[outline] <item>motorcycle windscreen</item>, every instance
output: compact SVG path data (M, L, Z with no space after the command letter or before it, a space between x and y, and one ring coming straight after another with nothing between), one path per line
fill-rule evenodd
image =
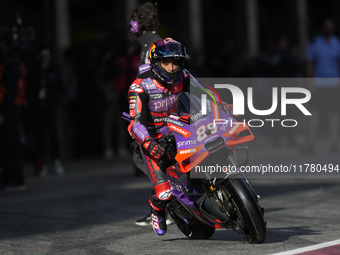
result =
M206 172L196 171L201 165L210 168L219 163L223 169L226 169L226 162L220 160L226 158L223 153L227 151L216 153L221 149L226 147L226 141L234 138L233 136L229 137L222 137L232 126L237 121L221 110L216 100L219 100L218 97L214 97L210 92L199 86L198 82L195 79L190 86L190 93L182 93L180 98L178 107L181 115L180 122L176 127L172 126L171 128L176 138L177 153L176 158L182 172L190 172L193 178L206 178ZM206 105L206 110L202 112L202 100L201 95L208 95L209 99L205 101ZM220 171L218 175L213 177L221 178L226 176L226 170ZM225 120L223 125L216 125L223 117Z

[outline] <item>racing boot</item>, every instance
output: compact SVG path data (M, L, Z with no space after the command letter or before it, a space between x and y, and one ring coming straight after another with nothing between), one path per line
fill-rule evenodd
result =
M165 215L165 209L158 211L152 208L151 211L151 216L152 226L157 235L163 235L166 233L167 229L167 227Z
M159 235L163 235L166 233L167 229L166 219L165 214L165 210L172 197L172 194L169 188L169 184L166 180L154 186L153 190L152 190L150 198L149 203L151 207L151 220L152 226L155 232ZM162 173L164 173L160 170L154 172Z

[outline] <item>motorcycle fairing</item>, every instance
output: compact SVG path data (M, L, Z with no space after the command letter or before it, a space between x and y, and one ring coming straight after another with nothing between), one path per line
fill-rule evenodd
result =
M232 117L219 108L214 102L208 101L209 109L206 115L199 113L197 113L191 116L187 114L183 116L173 115L175 114L169 116L167 125L174 135L176 141L177 153L175 157L181 172L186 173L190 171L207 158L210 152L206 149L206 144L215 140L221 137L223 138L227 146L233 150L233 146L242 143L249 142L255 138L246 123L239 123ZM239 134L248 129L249 135L241 137L238 137ZM223 120L225 124L216 124L222 120Z
M219 228L226 227L228 223L228 219L221 213L216 205L209 198L206 193L201 193L194 188L191 182L191 179L188 179L188 175L180 172L175 169L177 168L173 166L168 168L167 169L167 176L171 192L176 200L185 207L191 216L212 227ZM214 211L214 214L210 213Z

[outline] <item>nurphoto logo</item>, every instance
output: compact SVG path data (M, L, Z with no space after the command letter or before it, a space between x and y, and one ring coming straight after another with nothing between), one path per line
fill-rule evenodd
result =
M311 99L311 95L310 91L304 88L296 87L281 87L281 116L287 116L287 105L294 105L306 116L310 116L312 115L303 104L307 103ZM241 89L234 85L230 84L215 84L213 88L220 88L227 89L231 92L233 99L233 115L245 115L245 98L243 93ZM260 116L265 116L269 115L273 113L277 110L278 104L278 88L273 86L272 91L272 104L269 109L261 110L255 108L253 102L253 88L248 86L247 91L247 105L250 112L255 115ZM283 127L294 127L298 124L297 120L293 119L264 119L266 120L258 119L251 119L246 122L251 127L262 127L265 122L270 122L273 128L276 122L280 122ZM207 95L202 93L201 98L201 111L203 115L207 114ZM229 123L230 120L224 119L214 119L214 125L219 124L221 125ZM289 93L301 94L305 97L299 98L288 98ZM244 119L243 122L239 122L237 123L245 125L246 121Z

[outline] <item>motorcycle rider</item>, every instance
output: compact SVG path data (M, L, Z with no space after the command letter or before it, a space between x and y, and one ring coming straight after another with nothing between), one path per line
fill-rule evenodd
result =
M129 107L131 121L128 130L130 134L139 144L144 162L151 182L154 187L151 194L149 202L151 207L151 217L153 229L158 235L162 235L166 233L167 228L165 216L165 209L172 196L167 180L165 171L170 163L169 157L161 143L162 137L161 131L169 131L165 121L171 112L175 112L177 109L179 98L182 92L188 92L201 96L203 87L191 76L188 70L184 69L184 61L189 58L183 45L177 41L170 38L165 38L154 42L149 50L150 64L146 64L140 67L140 72L139 77L132 84L129 89L128 95ZM222 103L223 108L230 113L230 104Z

